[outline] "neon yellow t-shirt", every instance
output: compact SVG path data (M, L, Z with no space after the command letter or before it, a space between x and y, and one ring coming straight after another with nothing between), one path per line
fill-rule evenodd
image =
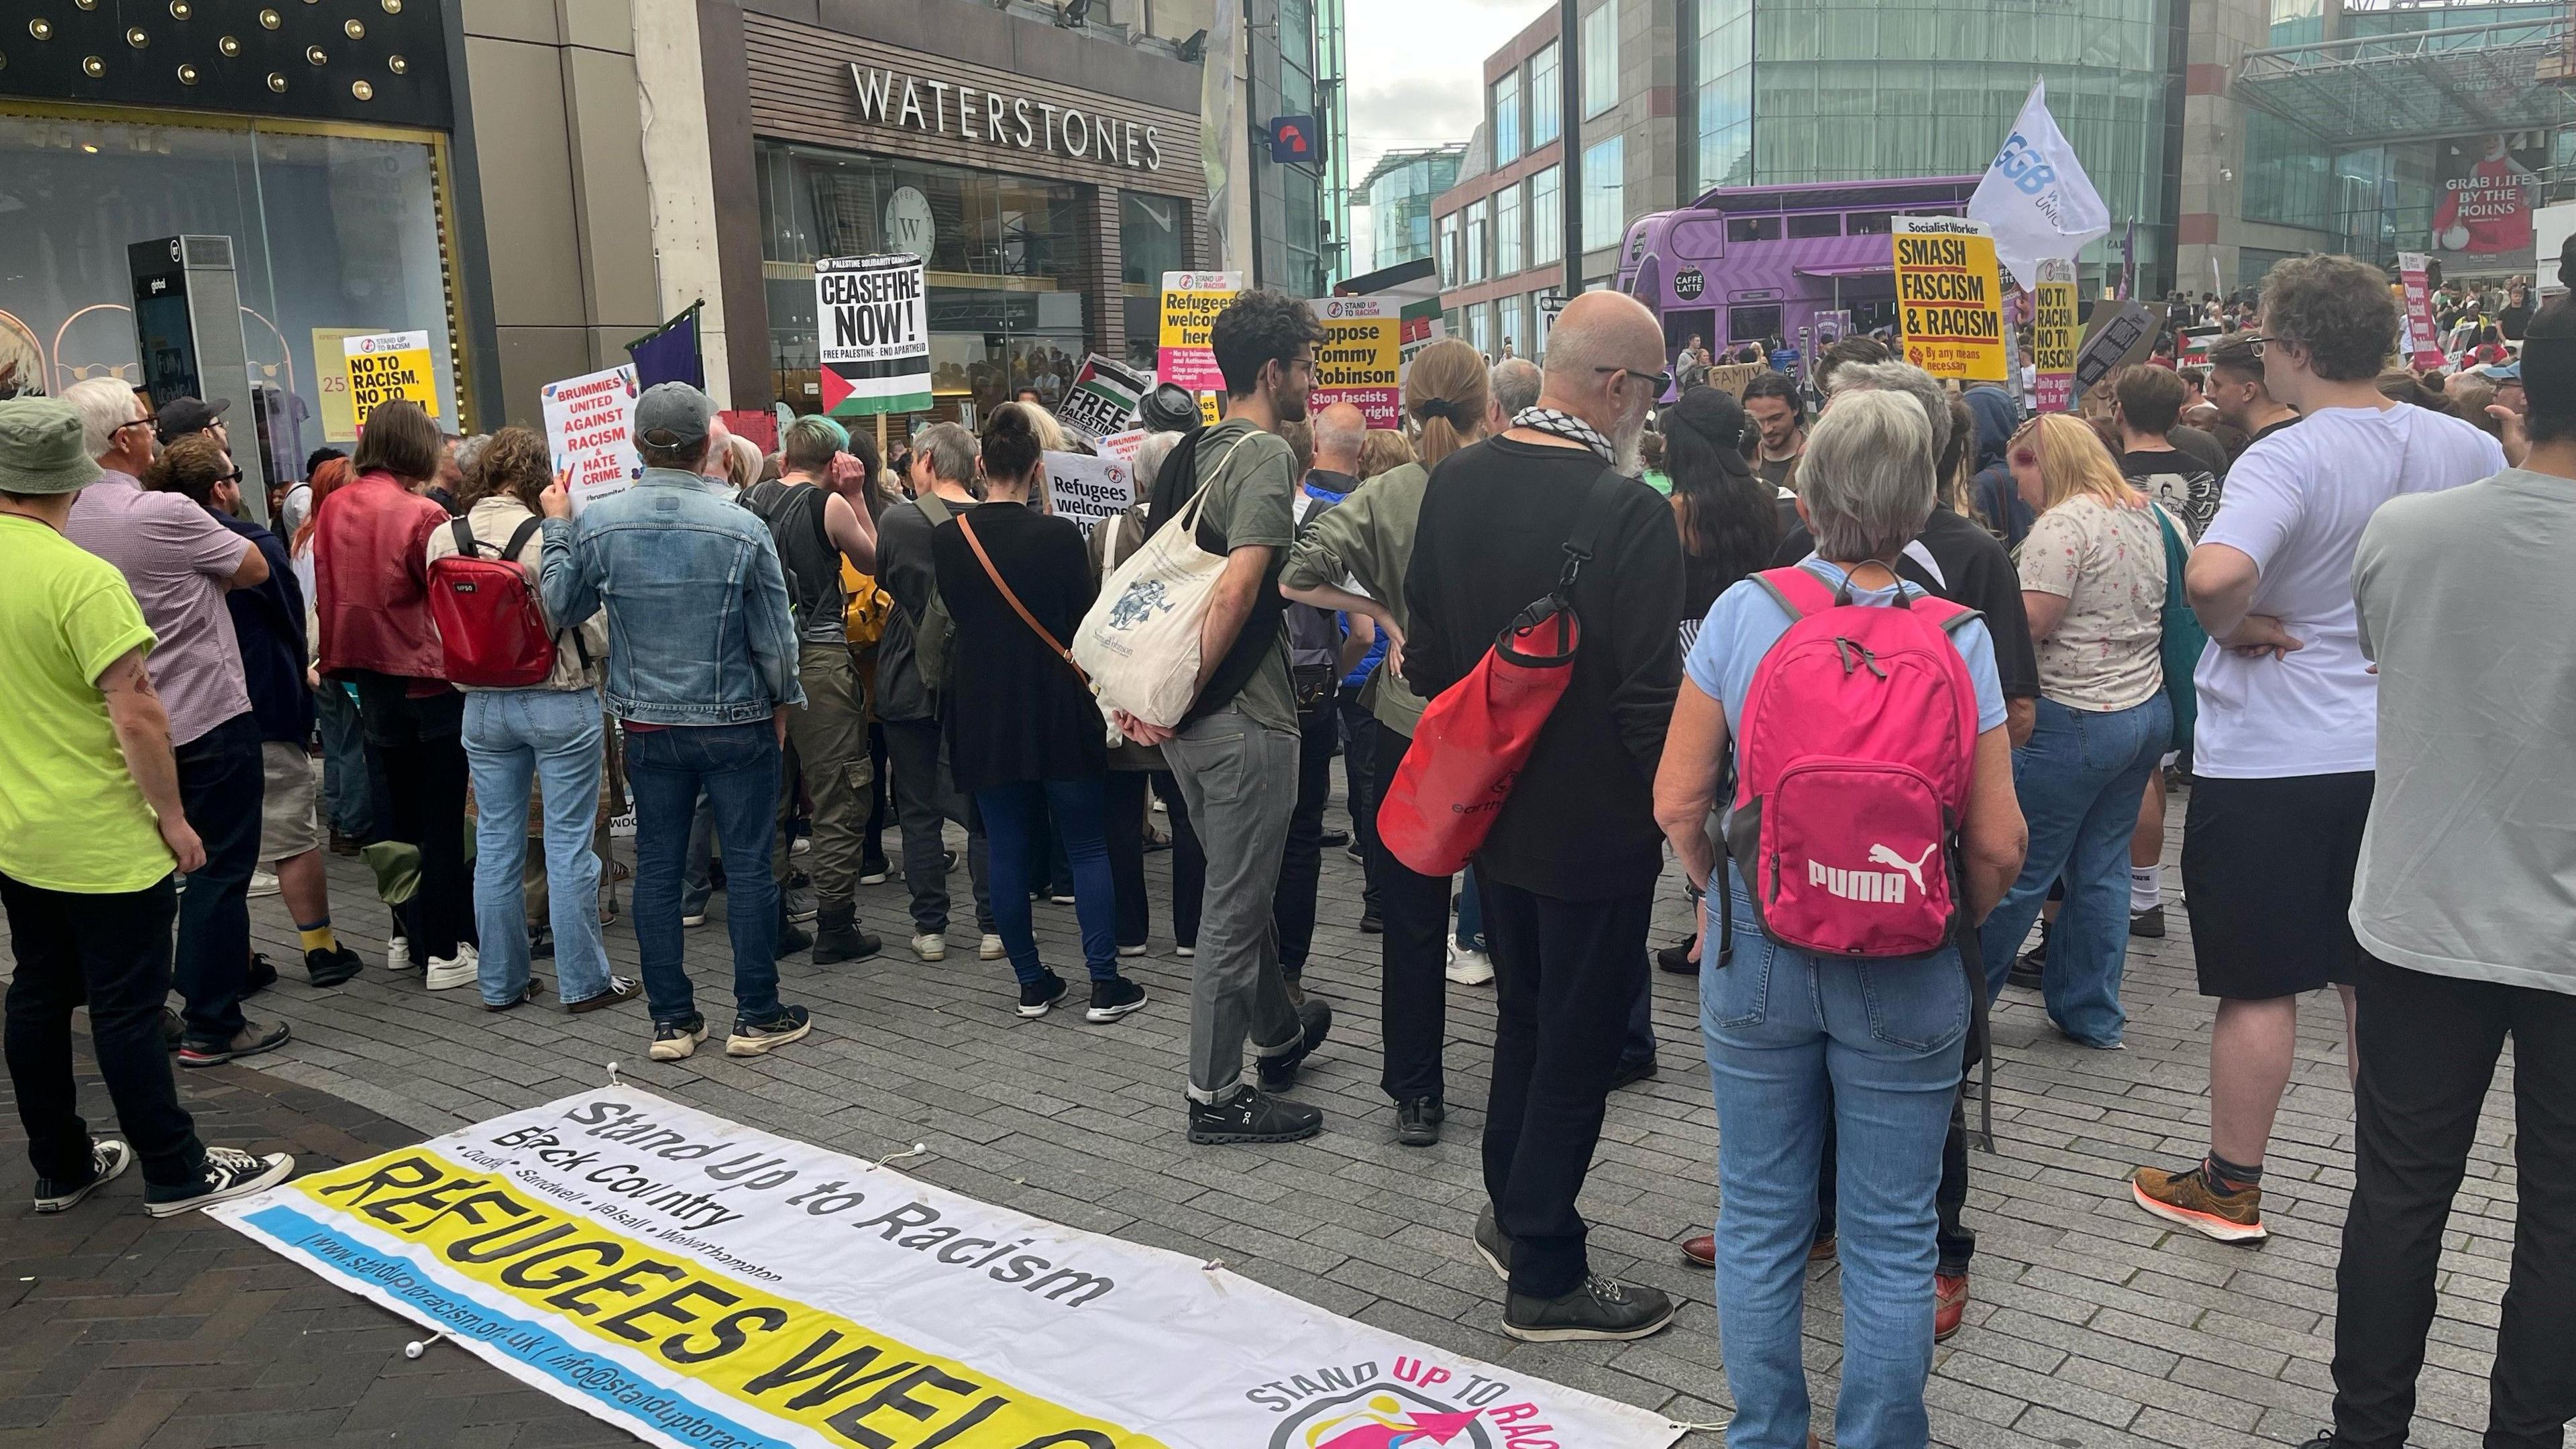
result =
M109 894L144 890L171 873L175 861L159 837L156 818L127 769L96 678L129 650L156 642L123 576L113 565L81 549L38 519L0 514L0 668L0 857L0 873L38 888L77 894Z

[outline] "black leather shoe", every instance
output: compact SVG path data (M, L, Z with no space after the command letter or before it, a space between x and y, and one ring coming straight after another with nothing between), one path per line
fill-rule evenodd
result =
M1554 1299L1541 1299L1516 1293L1507 1296L1504 1324L1506 1335L1526 1341L1624 1340L1645 1338L1669 1326L1675 1311L1670 1298L1659 1289L1593 1277L1572 1292Z
M1399 1143L1406 1146L1425 1147L1438 1144L1446 1111L1442 1100L1436 1097L1408 1098L1398 1103Z

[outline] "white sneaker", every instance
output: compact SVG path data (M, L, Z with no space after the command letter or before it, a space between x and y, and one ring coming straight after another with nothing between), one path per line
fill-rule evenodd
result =
M694 914L684 914L681 918L682 927L692 929L702 927L706 924L708 917L704 911Z
M386 969L396 972L409 972L419 969L411 959L409 939L397 935L389 939L387 948Z
M1005 959L1008 950L999 934L988 933L982 936L978 950L979 959L988 961Z
M1446 979L1455 984L1470 986L1490 984L1494 979L1496 973L1486 952L1460 949L1454 943L1449 947L1445 971Z
M810 836L798 836L793 839L790 850L791 854L800 855L810 853L812 846Z
M927 962L934 962L944 960L946 944L943 934L923 933L914 936L911 941L911 949L918 959Z
M1196 947L1184 945L1175 947L1176 956L1183 959L1193 959L1196 954Z
M456 956L452 958L431 957L428 963L425 982L427 989L434 991L448 990L472 984L477 980L479 972L479 955L475 946L459 943Z
M248 897L262 897L280 894L281 888L278 876L272 871L255 869L247 890Z
M1122 945L1118 947L1118 954L1123 957L1140 957L1144 955L1148 948L1144 943L1134 945Z

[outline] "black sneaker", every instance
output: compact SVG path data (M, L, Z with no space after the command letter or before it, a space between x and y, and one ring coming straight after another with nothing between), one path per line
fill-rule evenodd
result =
M1621 1063L1616 1070L1609 1088L1614 1091L1637 1083L1655 1079L1658 1071L1657 1059L1651 1055L1638 1061Z
M702 1015L694 1013L686 1019L654 1023L654 1039L648 1050L650 1060L668 1062L686 1059L694 1053L696 1045L708 1036L708 1028Z
M1323 832L1318 841L1319 848L1327 849L1348 847L1352 842L1351 834L1348 830L1332 829Z
M1215 1104L1190 1100L1188 1138L1194 1145L1291 1143L1319 1135L1324 1121L1321 1110L1301 1103L1287 1101L1243 1084L1229 1097Z
M1658 949L1654 953L1655 966L1663 972L1680 975L1696 975L1699 971L1699 964L1690 959L1690 953L1697 940L1693 936L1673 946Z
M1046 970L1038 982L1022 984L1017 1012L1021 1017L1033 1019L1044 1016L1053 1005L1062 1000L1069 990L1068 984L1052 970Z
M2015 959L2008 971L2007 985L2034 990L2042 989L2044 982L2044 969L2054 923L2042 922L2040 943Z
M284 1022L271 1026L246 1021L244 1028L228 1042L210 1043L189 1040L179 1047L178 1060L182 1067L209 1067L273 1049L289 1039L290 1029Z
M2305 1442L2300 1449L2336 1449L2338 1441L2335 1431L2328 1430Z
M519 992L500 1002L483 1001L479 1003L486 1012L501 1012L511 1010L534 1001L542 994L542 983L532 978L523 985Z
M1481 1207L1473 1231L1473 1241L1478 1253L1499 1278L1508 1283L1512 1251L1511 1241L1500 1228L1497 1216L1490 1201Z
M1262 1091L1273 1093L1286 1091L1294 1086L1301 1065L1327 1039L1333 1020L1331 1005L1319 998L1306 998L1298 1004L1298 1014L1303 1030L1299 1043L1289 1051L1273 1057L1260 1058L1258 1062L1258 1080Z
M1645 1338L1667 1327L1675 1314L1674 1304L1660 1289L1591 1276L1576 1290L1556 1299L1540 1299L1515 1293L1507 1295L1503 1327L1507 1335L1524 1341L1629 1340Z
M135 1159L131 1148L123 1141L111 1138L94 1139L91 1156L92 1172L85 1182L70 1184L42 1177L37 1179L34 1192L34 1212L41 1214L62 1213L77 1205L94 1191L127 1171Z
M805 1037L812 1030L808 1010L800 1005L782 1005L774 1015L758 1020L738 1017L726 1043L726 1055L733 1057L749 1057L762 1055Z
M185 1184L147 1187L144 1207L153 1218L174 1216L262 1190L286 1179L294 1169L294 1159L285 1153L255 1154L237 1149L217 1147L208 1149L199 1180Z
M1360 932L1367 934L1382 934L1384 930L1383 918L1375 911L1365 909L1359 923Z
M2166 915L2164 903L2160 902L2144 912L2132 912L2129 925L2129 934L2134 937L2147 938L2162 938L2166 933Z
M639 984L632 979L611 974L606 987L600 992L580 1000L564 1003L564 1011L576 1014L584 1014L616 1006L636 998L642 994Z
M254 952L250 959L242 995L246 998L275 984L280 976L275 966L264 954Z
M1402 1145L1421 1148L1439 1143L1445 1110L1442 1099L1435 1097L1408 1098L1398 1103L1398 1142Z
M1147 1002L1147 994L1140 985L1127 978L1118 977L1093 983L1090 1004L1085 1014L1086 1021L1097 1024L1111 1023L1142 1008Z
M344 946L336 946L328 950L318 949L306 953L305 964L309 983L318 988L327 988L342 984L360 974L363 964L362 959L352 950Z
M792 922L781 922L774 955L776 959L783 959L798 952L807 950L814 943L811 935Z

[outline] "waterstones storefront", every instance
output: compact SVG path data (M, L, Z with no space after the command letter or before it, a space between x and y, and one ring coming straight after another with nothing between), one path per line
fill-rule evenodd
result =
M766 10L754 0L743 10L747 121L756 194L758 288L766 330L757 339L775 398L800 411L820 410L812 267L818 258L910 251L926 260L935 417L973 417L1029 386L1058 401L1090 351L1153 366L1155 293L1162 273L1197 264L1205 196L1196 112L1199 66L1178 60L1168 45L1098 29L1072 30L980 6L867 7L865 37ZM753 249L739 226L720 216L732 341L738 360L752 345L735 282ZM1113 95L1074 82L1119 84Z

